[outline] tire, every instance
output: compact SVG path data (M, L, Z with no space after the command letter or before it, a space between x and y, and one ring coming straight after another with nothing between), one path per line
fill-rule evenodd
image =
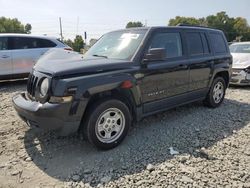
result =
M131 113L128 108L124 103L119 100L115 99L105 99L98 102L91 106L87 113L86 121L84 120L83 130L86 137L89 142L99 149L106 150L111 149L119 145L124 139L127 134L132 121Z
M211 108L215 108L219 106L220 106L224 99L225 95L226 88L226 84L224 78L222 77L216 77L213 81L213 82L207 95L206 99L203 101L205 106L207 106Z

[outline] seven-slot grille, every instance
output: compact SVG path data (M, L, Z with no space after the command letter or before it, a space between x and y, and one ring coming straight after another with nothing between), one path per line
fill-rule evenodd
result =
M34 76L35 75L30 75L29 80L28 78L27 88L27 92L33 97L35 97L35 93L38 82L38 77Z

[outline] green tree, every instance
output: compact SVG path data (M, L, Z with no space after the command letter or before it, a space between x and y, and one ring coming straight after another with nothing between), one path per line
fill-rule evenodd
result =
M76 36L73 41L70 39L64 40L63 42L69 46L75 51L80 52L83 47L84 49L84 46L85 44L83 39L81 35L76 35Z
M207 24L207 26L213 28L222 30L225 34L228 41L231 41L235 39L237 35L237 31L234 30L234 18L230 18L226 13L226 12L222 11L224 12L220 12L215 15L211 15L206 18Z
M67 39L67 40L62 41L73 49L73 41L71 39Z
M169 23L168 25L171 26L175 26L179 24L183 24L196 25L202 25L200 24L204 21L201 19L202 20L198 19L197 19L193 17L185 17L177 16L173 19L171 19L170 18Z
M137 22L128 22L126 26L126 28L140 27L141 27L145 26L140 22L139 21Z
M173 19L170 19L168 25L173 26L174 26L180 23L192 25L200 25L222 30L225 34L228 41L232 41L238 39L236 38L241 38L242 41L250 40L250 28L245 18L238 17L236 18L230 17L225 13L227 12L221 11L223 12L219 12L215 15L210 15L205 18L201 18L185 17L177 16Z
M237 17L234 21L234 25L233 26L235 31L237 31L237 34L241 36L242 38L242 40L249 41L250 39L250 28L248 24L246 19L241 17Z
M31 33L32 26L30 25L32 24L28 24L24 25L16 18L12 19L4 17L0 17L0 33Z
M32 27L31 24L30 25L29 23L25 25L24 30L25 28L25 33L30 34L31 32Z
M84 46L84 41L81 35L76 35L76 36L73 43L73 50L79 52L80 52L81 48L85 47Z

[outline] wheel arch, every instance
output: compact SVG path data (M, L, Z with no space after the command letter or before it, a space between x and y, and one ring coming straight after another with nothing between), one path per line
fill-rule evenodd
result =
M209 86L211 87L213 80L217 77L221 77L225 80L226 84L227 88L228 87L230 79L230 75L228 71L229 70L220 69L222 70L218 70L214 75L212 80L211 78L210 85Z
M100 102L100 100L112 99L116 99L121 101L122 102L128 107L131 114L132 119L135 120L137 119L136 104L135 99L132 93L131 89L114 88L114 89L93 94L94 95L89 96L88 102L86 106L85 110L83 114L81 122L88 116L88 113L92 106L96 103ZM81 129L81 126L80 127Z

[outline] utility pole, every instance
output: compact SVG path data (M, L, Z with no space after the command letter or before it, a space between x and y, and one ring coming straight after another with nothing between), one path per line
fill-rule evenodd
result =
M145 25L143 26L147 27L147 18L145 21Z
M59 17L60 29L61 42L62 41L63 41L62 27L61 18L62 17Z
M84 33L85 45L87 45L87 32L85 31Z
M76 31L76 35L78 35L79 23L79 15L77 18L77 24Z

